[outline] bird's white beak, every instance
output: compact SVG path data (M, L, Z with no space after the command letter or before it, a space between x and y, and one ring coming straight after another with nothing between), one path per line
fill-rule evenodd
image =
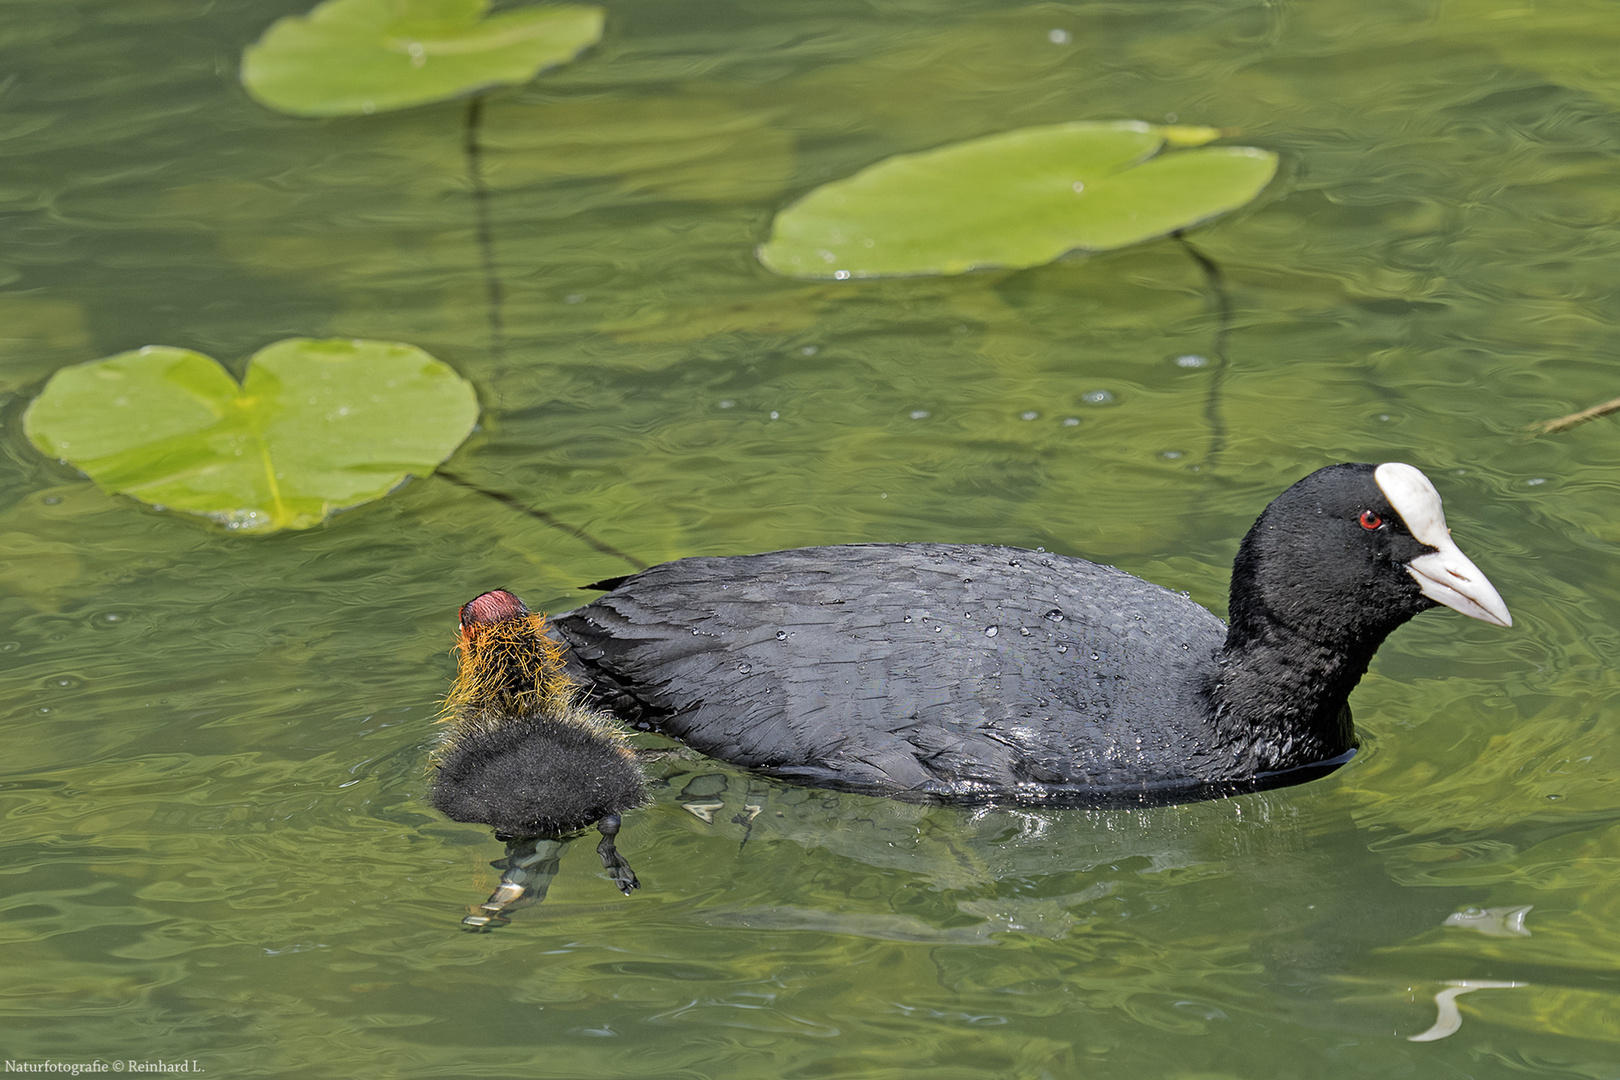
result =
M1513 621L1504 601L1486 577L1456 545L1446 527L1440 497L1430 481L1419 469L1402 463L1384 463L1375 470L1375 480L1414 538L1436 551L1412 559L1407 567L1425 597L1470 617L1503 627L1511 627Z

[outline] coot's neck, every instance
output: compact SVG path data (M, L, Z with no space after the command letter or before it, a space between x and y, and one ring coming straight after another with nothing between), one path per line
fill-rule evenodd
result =
M1222 649L1208 691L1216 737L1209 765L1221 776L1247 776L1255 773L1290 769L1336 757L1356 744L1347 697L1367 669L1375 648L1349 653L1329 645L1306 641L1273 626L1260 634L1242 633L1234 624Z
M1207 687L1216 746L1207 768L1230 775L1295 768L1339 756L1357 744L1346 701L1386 636L1429 602L1399 607L1368 607L1349 602L1331 584L1332 575L1297 571L1278 550L1288 542L1268 528L1265 514L1242 544L1233 569L1228 634Z

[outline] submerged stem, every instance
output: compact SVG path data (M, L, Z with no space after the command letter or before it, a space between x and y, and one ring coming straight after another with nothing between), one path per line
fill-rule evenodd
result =
M1171 234L1204 274L1218 320L1211 351L1212 369L1205 403L1204 414L1210 437L1208 459L1211 470L1217 469L1226 444L1226 428L1221 406L1221 394L1228 365L1226 346L1231 330L1233 307L1219 264L1192 244L1181 230Z
M484 100L484 95L478 94L469 101L464 130L464 148L469 186L473 199L476 235L486 287L487 314L489 327L489 351L492 358L499 359L504 356L505 338L502 310L503 290L496 263L490 211L491 194L484 182L482 164L482 149L479 138Z
M575 537L602 554L620 559L639 571L649 569L648 564L596 537L585 530L561 520L548 512L528 505L509 494L484 487L466 478L441 468L435 474L452 483L489 498Z
M505 336L502 310L504 293L496 262L490 205L491 193L484 181L482 163L482 147L479 140L485 95L479 94L469 100L464 129L464 150L469 188L473 198L476 237L485 281L490 357L497 360L504 358ZM557 518L548 512L526 505L512 495L486 488L441 468L437 473L446 480L497 501L575 537L600 553L621 559L639 571L647 569L648 565L587 532Z

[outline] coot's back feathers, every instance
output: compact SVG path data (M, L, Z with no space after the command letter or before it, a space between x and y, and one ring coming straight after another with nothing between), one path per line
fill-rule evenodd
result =
M821 547L728 558L690 558L650 569L591 605L553 620L598 691L621 691L647 710L658 728L717 758L790 777L851 787L965 795L1030 786L1122 786L1140 779L1144 745L1192 758L1199 750L1172 719L1199 706L1196 674L1209 666L1225 635L1219 619L1189 600L1112 568L1076 559L1003 547L916 544Z

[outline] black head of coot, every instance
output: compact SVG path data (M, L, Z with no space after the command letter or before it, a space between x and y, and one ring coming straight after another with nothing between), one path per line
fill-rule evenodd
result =
M1358 650L1365 643L1375 648L1393 629L1436 604L1412 569L1414 562L1448 547L1460 557L1445 531L1437 494L1412 481L1423 475L1407 465L1342 464L1318 470L1290 487L1267 507L1243 541L1232 574L1229 619L1233 635L1239 640L1265 630L1283 629L1310 642ZM1407 510L1405 516L1379 481L1380 472ZM1504 626L1512 623L1498 597L1494 605ZM1425 532L1425 540L1415 536L1407 515ZM1486 579L1464 558L1474 582Z
M1222 744L1252 744L1239 770L1302 762L1354 743L1345 701L1387 635L1417 614L1441 604L1495 625L1512 626L1508 610L1490 582L1451 540L1437 491L1419 470L1403 463L1330 465L1306 477L1275 498L1244 538L1233 567L1227 637L1212 695Z

